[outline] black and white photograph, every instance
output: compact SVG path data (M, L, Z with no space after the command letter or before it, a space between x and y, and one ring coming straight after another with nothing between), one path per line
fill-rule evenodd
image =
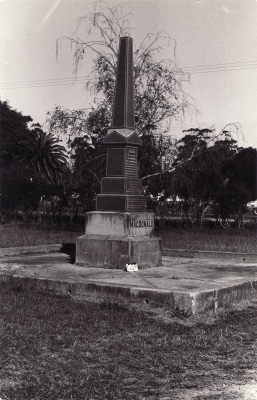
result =
M0 375L0 400L257 400L257 0L0 0Z

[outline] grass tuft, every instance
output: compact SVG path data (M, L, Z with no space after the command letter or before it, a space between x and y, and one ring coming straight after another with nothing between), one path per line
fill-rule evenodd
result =
M107 297L102 298L100 304L100 309L103 310L109 310L116 313L119 312L129 311L128 310L128 302L127 304L126 300L120 299L116 300L118 299L109 296L105 296Z

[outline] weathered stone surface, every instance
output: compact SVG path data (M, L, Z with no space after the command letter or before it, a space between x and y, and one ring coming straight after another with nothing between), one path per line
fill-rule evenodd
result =
M115 94L112 125L103 141L107 146L106 177L101 179L101 193L96 196L96 211L138 212L142 212L146 211L146 200L142 190L142 182L138 177L138 147L142 142L135 130L134 99L133 66L133 40L129 37L124 37L120 39L120 44L118 62L118 69Z
M107 211L130 212L142 212L146 211L146 201L144 195L130 195L108 194L100 194L96 196L96 211Z
M112 148L107 148L107 157L106 176L108 177L127 176L137 178L138 174L138 149L131 146L127 146L123 148L118 147Z
M136 237L141 236L152 236L154 233L154 213L140 213L98 212L86 212L86 218L85 235L103 235L128 236L132 236Z
M77 237L76 256L76 264L88 267L94 267L118 269L125 269L127 263L128 264L137 263L139 269L160 266L162 261L161 248L161 239L147 236L131 237L96 235L84 235L78 238Z
M138 177L138 148L130 146L126 146L123 148L119 147L115 148L107 148L107 158L106 177L102 178L101 183L101 194L96 195L96 211L102 211L134 212L142 212L146 211L146 199L142 192L142 181Z
M117 129L113 130L113 128L111 128L107 130L107 136L103 139L103 143L107 145L120 144L130 144L134 146L140 146L142 145L142 141L139 137L137 133L132 129L123 128L121 129Z
M135 125L134 114L134 90L133 67L133 41L131 37L121 37L120 40L118 62L117 77L115 95L114 108L112 126L118 128L130 128L134 129Z
M111 295L126 299L155 305L160 304L195 314L210 310L216 311L223 307L231 309L242 300L255 300L257 295L257 262L245 263L240 261L222 260L162 257L162 266L154 268L142 268L136 273L129 272L125 269L93 268L86 268L72 264L69 255L60 253L57 249L57 253L33 254L33 247L30 254L19 254L20 248L6 249L7 253L0 258L0 281L10 283L12 287L27 290L39 290L48 293L59 293L70 296L78 296L82 299L88 300L88 295L98 296ZM16 256L7 256L13 254L13 250L17 251ZM46 246L46 252L50 249ZM38 251L37 245L34 250Z
M103 194L107 193L112 194L134 194L141 195L142 193L142 182L140 179L136 178L124 178L104 177L101 181L101 193Z

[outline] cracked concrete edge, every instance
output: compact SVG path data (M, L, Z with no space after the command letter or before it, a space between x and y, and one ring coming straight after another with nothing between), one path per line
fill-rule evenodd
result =
M63 249L63 244L53 244L49 245L45 245L29 246L18 247L4 248L0 248L0 257L11 256L16 255L37 254L44 253L59 252Z
M190 309L191 298L189 293L177 292L174 293L168 290L162 289L151 289L142 287L116 284L111 284L104 282L81 282L64 279L65 280L57 280L44 277L27 277L20 276L16 273L12 273L1 273L0 278L0 282L6 282L10 283L14 290L37 290L45 292L72 296L73 297L81 297L90 295L103 296L110 295L119 298L144 302L147 304L149 303L174 306L179 303L188 306Z
M257 262L257 253L244 253L228 252L210 251L196 250L178 249L174 249L162 248L162 256L178 257L191 258L210 259L227 260L231 261L252 262Z
M134 302L138 302L169 307L182 315L186 315L203 313L207 311L212 311L216 312L221 308L229 309L243 300L251 300L256 299L257 293L257 281L247 281L236 285L198 292L187 292L173 291L162 289L151 289L142 287L114 284L110 284L103 282L75 282L71 280L56 280L43 277L22 277L16 274L5 273L0 275L0 282L9 282L14 290L37 290L42 292L65 295L82 299L89 296L105 297L110 296L115 298Z
M190 293L192 300L192 313L196 314L207 311L212 311L217 312L219 308L231 309L235 305L239 303L244 300L251 300L256 299L257 295L257 281L250 280L250 281L241 282L241 283L225 287L194 293Z

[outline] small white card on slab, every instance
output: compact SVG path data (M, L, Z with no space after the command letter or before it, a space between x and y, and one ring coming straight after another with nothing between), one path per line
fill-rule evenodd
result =
M127 271L133 272L134 271L138 271L138 267L137 263L133 263L135 264L126 264L126 267Z

